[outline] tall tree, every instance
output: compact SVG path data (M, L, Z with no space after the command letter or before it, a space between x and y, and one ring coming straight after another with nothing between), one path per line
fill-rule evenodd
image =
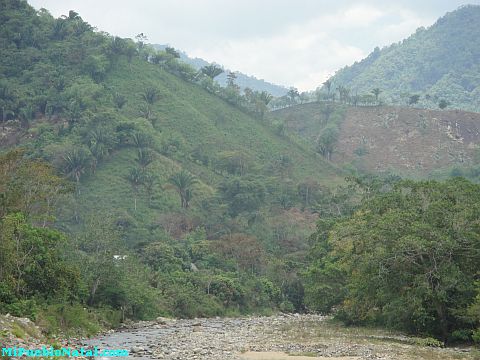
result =
M372 93L375 97L376 102L378 103L379 96L381 92L382 92L380 88L376 88L372 89Z
M198 182L194 176L184 170L173 175L169 179L169 183L174 186L180 196L181 203L181 207L185 209L189 208L189 203L192 197L193 193L193 186Z
M292 88L291 87L287 93L287 97L289 98L291 105L293 105L296 103L296 99L300 96L298 89L297 89L293 87Z
M220 66L213 64L209 64L211 65L207 65L201 68L201 72L205 75L213 79L217 76L223 73L224 71Z
M420 95L415 94L415 95L410 96L408 99L408 105L412 106L413 105L417 104L418 103L420 99Z
M137 209L137 199L139 188L143 183L144 179L144 172L142 169L138 168L131 168L127 177L127 179L131 186L133 191L134 197L134 211L138 210Z
M67 177L69 177L75 180L77 189L77 192L79 192L79 187L80 179L90 164L91 156L84 148L70 150L66 153L63 158L63 171Z
M331 80L329 79L327 80L323 83L323 85L327 90L328 95L330 96L331 90L333 84Z

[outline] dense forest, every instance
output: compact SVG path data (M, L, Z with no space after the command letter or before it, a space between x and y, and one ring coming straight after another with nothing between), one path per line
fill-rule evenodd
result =
M429 28L420 28L409 38L381 49L377 47L368 57L359 62L338 71L329 81L335 88L341 86L348 88L351 95L369 95L389 104L405 105L433 108L442 108L449 107L473 111L480 111L480 80L479 76L480 40L479 29L477 25L480 20L480 6L469 5L447 14Z
M331 160L348 101L321 97L321 122L313 125L317 136L313 144L289 129L289 125L268 113L273 97L265 91L241 90L234 73L227 73L225 87L215 80L224 70L214 64L195 69L181 61L179 52L170 46L161 51L148 45L142 33L132 41L96 30L74 11L55 19L46 9L34 10L26 1L0 0L0 108L2 119L0 171L0 312L31 318L52 332L92 334L104 327L115 326L127 320L149 319L160 315L190 318L278 312L332 312L347 324L380 325L432 337L445 343L480 341L480 288L478 284L480 257L479 186L459 177L442 182L403 180L392 174L377 176L335 166ZM291 106L302 95L292 88L286 98Z

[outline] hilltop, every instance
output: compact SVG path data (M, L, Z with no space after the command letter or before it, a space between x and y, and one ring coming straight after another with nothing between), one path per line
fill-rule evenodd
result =
M265 91L276 97L284 96L288 92L288 88L275 84L269 82L262 79L257 79L256 77L242 73L238 71L233 71L237 77L236 82L240 87L242 89L249 88L258 91ZM179 51L180 55L180 59L198 70L205 66L212 65L204 59L195 57L196 58L191 57L183 51ZM232 70L226 69L223 73L216 77L216 81L223 86L227 86L227 73ZM168 45L152 45L159 50L164 50ZM223 66L219 65L223 68Z
M480 46L480 6L468 5L446 14L429 28L420 28L409 38L381 49L377 47L369 56L361 61L340 70L330 79L334 84L349 87L351 94L371 94L372 89L377 88L381 90L380 100L388 104L407 105L412 95L420 95L418 105L430 108L438 108L440 101L444 100L449 107L472 111L480 111Z

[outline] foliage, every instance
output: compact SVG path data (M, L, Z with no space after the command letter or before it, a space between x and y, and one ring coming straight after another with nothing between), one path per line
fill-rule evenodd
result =
M383 186L374 191L352 216L335 222L320 222L314 238L313 259L307 273L307 303L319 310L326 311L335 306L340 306L337 316L350 323L379 324L436 337L445 342L451 339L455 331L472 328L472 319L466 316L467 309L474 302L475 280L478 272L480 235L478 220L480 213L478 193L479 187L459 177L442 183L403 181L397 183L389 190Z
M240 90L237 75L199 72L179 61L177 50L156 51L146 44L146 36L140 33L135 40L124 39L95 30L77 14L56 19L45 10L36 11L24 2L0 1L0 45L2 49L0 91L0 109L7 135L5 144L22 144L25 150L5 154L0 160L1 220L9 224L19 215L23 237L37 244L48 243L50 248L44 256L58 254L60 268L68 258L68 267L51 281L60 283L58 294L52 293L50 298L37 291L38 284L23 279L20 299L15 292L16 279L2 290L1 310L41 318L55 331L80 326L90 333L99 328L78 310L84 308L112 324L131 318L144 319L162 315L194 317L244 313L279 308L301 310L304 301L297 275L300 262L287 266L283 258L273 260L273 250L283 256L291 251L305 248L304 229L290 224L281 237L275 219L281 194L289 193L282 206L293 211L302 203L296 192L296 183L313 174L321 177L320 182L338 181L340 176L310 149L285 136L279 136L265 117L273 97L265 91ZM231 85L222 89L214 79L229 75ZM281 266L289 281L273 275L272 266ZM307 225L311 225L315 218L309 206L305 206ZM61 285L74 273L73 289ZM34 268L39 272L58 269L49 263L47 268ZM290 245L281 252L277 239ZM285 175L289 177L289 190L284 192ZM241 251L234 250L236 238L242 245ZM78 315L78 323L71 320Z

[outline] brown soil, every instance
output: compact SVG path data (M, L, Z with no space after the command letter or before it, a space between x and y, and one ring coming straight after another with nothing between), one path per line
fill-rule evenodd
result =
M412 171L424 173L440 168L457 165L466 165L472 163L474 154L480 143L480 114L456 110L442 111L389 107L353 108L347 109L346 118L342 124L336 152L333 157L333 161L339 163L355 161L361 161L368 170L383 170L394 169L402 171ZM366 154L359 155L362 148Z

